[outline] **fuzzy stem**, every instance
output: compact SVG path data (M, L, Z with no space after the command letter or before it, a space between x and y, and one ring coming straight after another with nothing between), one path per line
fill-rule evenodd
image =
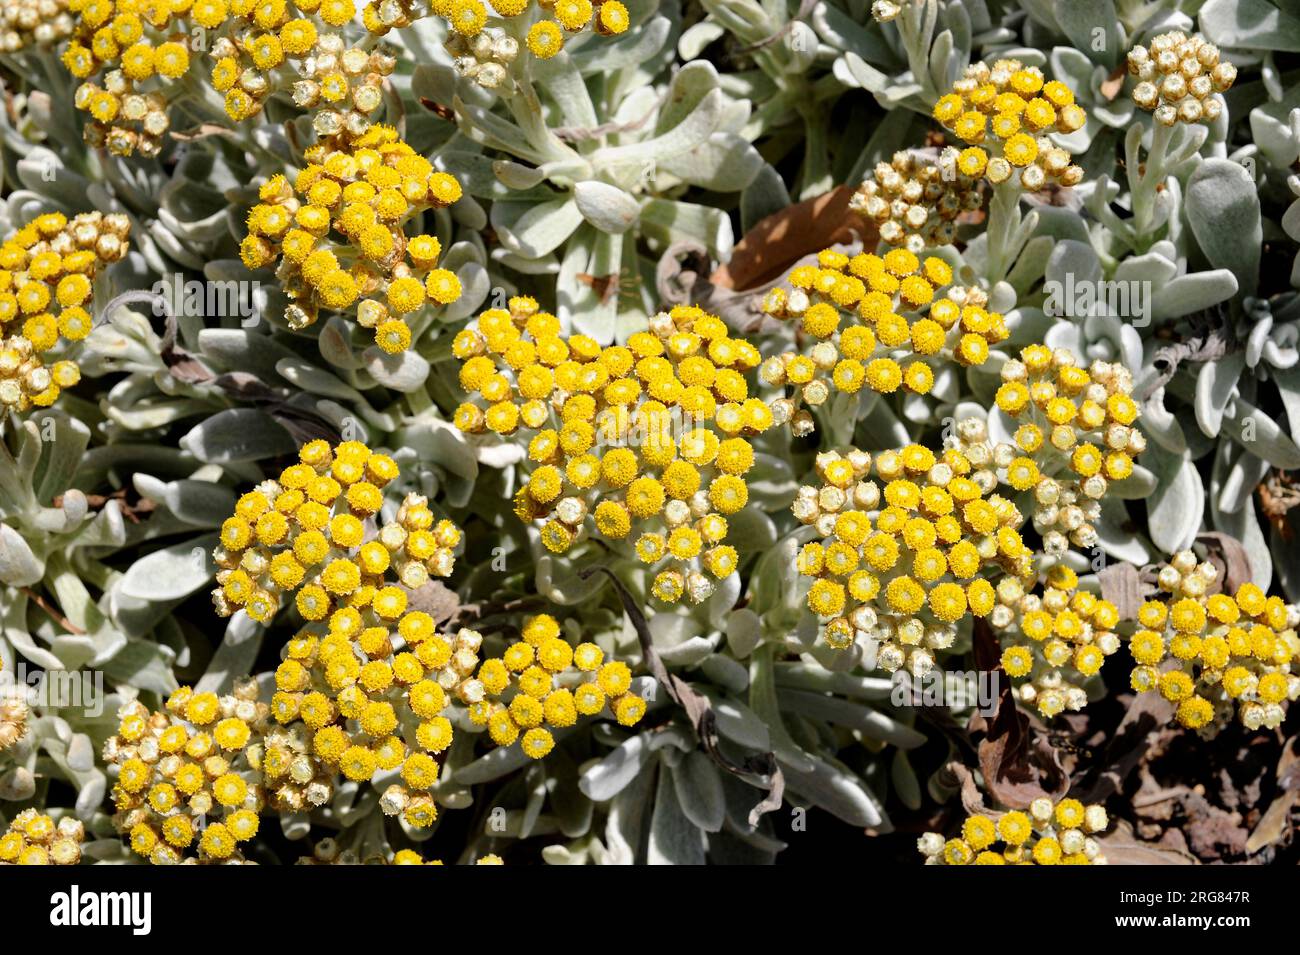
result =
M937 14L934 0L926 0L921 4L906 10L896 21L907 55L908 65L914 82L921 87L921 96L928 110L932 108L942 94L935 88L929 66L930 50L928 41L932 38Z
M986 276L990 288L1004 279L1011 265L1006 259L1011 238L1020 221L1018 206L1020 194L1018 180L1014 176L995 186L993 196L990 202L987 226L987 255Z
M1154 239L1152 233L1158 187L1163 184L1167 173L1165 163L1175 127L1153 122L1152 144L1147 154L1143 170L1132 188L1133 233L1136 252L1142 253L1148 250Z

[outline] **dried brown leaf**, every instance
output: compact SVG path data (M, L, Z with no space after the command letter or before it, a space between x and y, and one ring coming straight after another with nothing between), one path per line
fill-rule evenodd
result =
M1248 558L1242 543L1236 538L1222 532L1209 531L1198 533L1196 540L1206 546L1207 558L1219 571L1216 583L1220 592L1235 593L1242 584L1252 582L1252 576Z
M969 815L986 814L998 815L996 812L991 812L985 804L984 799L973 772L967 767L956 761L952 761L946 767L949 773L957 779L960 785L960 797L963 809Z
M974 657L977 668L996 671L999 675L999 698L991 721L977 712L970 718L970 733L983 735L977 746L978 758L986 790L1001 805L1020 809L1027 808L1033 800L1045 796L1056 801L1069 790L1069 778L1062 768L1058 755L1043 734L1031 734L1030 722L1015 702L1010 680L1000 668L997 640L987 622L977 618L974 627Z
M1168 727L1174 712L1174 706L1157 693L1141 693L1135 695L1124 716L1116 728L1100 764L1104 767L1098 780L1080 797L1085 803L1101 802L1122 789L1125 780L1139 764L1152 746L1159 731Z
M1120 620L1136 620L1138 612L1144 600L1141 576L1137 567L1129 562L1107 564L1098 574L1102 598L1114 604L1118 610Z
M874 246L877 236L876 228L848 208L854 189L843 185L830 192L789 206L760 220L734 247L729 262L716 270L710 278L713 284L725 289L742 290L751 289L778 278L802 257L838 243L861 242Z
M1296 737L1287 740L1277 767L1277 779L1282 792L1273 799L1248 839L1246 845L1247 852L1252 854L1267 846L1277 843L1291 832L1291 813L1300 797L1300 757L1296 751Z
M459 596L440 581L431 579L417 589L407 591L409 595L408 603L409 609L427 612L440 625L454 618L460 612L461 606Z
M1289 790L1276 797L1270 804L1246 842L1246 852L1253 854L1268 846L1280 841L1291 832L1291 812L1300 796L1300 792Z
M1099 86L1100 91L1107 101L1113 101L1122 90L1127 72L1126 64L1120 63Z
M1195 856L1168 845L1159 845L1137 839L1126 821L1121 820L1116 825L1115 831L1098 839L1107 862L1112 865L1196 865L1200 862Z

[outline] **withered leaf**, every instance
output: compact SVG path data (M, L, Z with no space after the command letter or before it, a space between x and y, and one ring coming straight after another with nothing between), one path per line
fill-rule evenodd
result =
M962 806L965 812L970 815L998 815L985 805L983 795L972 771L967 767L956 761L951 761L946 768L960 782L960 797Z
M441 119L450 122L454 122L456 118L454 109L424 97L420 97L419 101L422 107L432 112Z
M1010 681L1000 669L998 644L990 626L980 617L974 623L973 646L976 667L999 672L999 696L992 720L977 712L971 717L969 729L972 734L982 734L977 749L981 773L987 790L999 804L1020 809L1027 808L1033 800L1044 796L1057 800L1069 790L1069 778L1062 768L1058 756L1046 738L1040 735L1032 741L1029 721L1016 704Z
M170 375L178 381L188 384L199 384L211 381L214 377L213 372L177 343L178 322L176 317L165 304L166 314L164 332L160 344L160 355L167 367ZM146 293L151 304L164 299L151 293Z
M712 283L725 289L746 290L777 279L802 257L835 244L859 241L873 246L878 237L875 226L850 210L848 206L854 190L847 186L841 186L830 192L789 206L760 220L735 245L728 263L719 267L711 276Z
M1246 849L1248 853L1253 854L1266 847L1278 842L1291 831L1291 812L1300 796L1300 792L1289 790L1274 798L1247 840Z
M208 368L183 349L177 347L162 352L162 357L168 368L169 374L176 380L186 384L200 384L213 380L213 374Z
M1235 593L1241 585L1252 581L1248 557L1242 543L1230 535L1215 531L1209 531L1198 533L1196 540L1206 546L1208 560L1219 570L1217 585L1220 592Z
M1200 861L1189 853L1170 846L1144 842L1136 838L1128 822L1119 820L1114 831L1098 839L1107 862L1112 865L1197 865Z
M1127 71L1126 64L1120 63L1099 86L1099 90L1107 101L1113 101L1122 89Z
M1122 789L1124 781L1140 762L1152 744L1154 732L1169 725L1174 713L1174 706L1157 693L1149 692L1136 694L1112 736L1100 764L1105 767L1097 781L1080 797L1085 803L1100 802Z
M188 130L173 130L170 134L171 138L184 142L195 141L215 136L221 136L237 140L239 136L236 132L224 126L213 123L202 123Z
M458 615L461 607L459 596L439 580L431 579L421 586L413 590L408 589L408 608L413 611L422 611L429 614L440 625Z
M619 292L621 285L621 274L611 274L596 276L586 273L578 273L574 278L593 289L597 294L601 303L605 304Z
M1138 612L1144 600L1141 576L1137 567L1128 562L1109 563L1098 574L1102 598L1115 605L1118 610L1120 620L1136 620Z
M1164 386L1171 380L1183 361L1206 363L1219 360L1235 346L1234 333L1227 325L1227 320L1217 309L1192 318L1193 333L1157 349L1151 361L1155 374L1149 377L1141 392L1134 397L1143 403L1153 400Z
M1300 795L1300 758L1296 751L1296 738L1292 737L1287 742L1280 757L1276 773L1281 793L1273 799L1248 839L1246 845L1247 852L1252 854L1267 846L1277 843L1291 831L1291 813Z
M85 494L88 507L91 511L98 511L103 509L109 501L117 501L123 518L137 525L146 516L156 510L157 504L151 499L139 497L133 500L128 497L128 488L122 487L109 494ZM64 494L59 494L54 496L51 502L52 507L60 509L63 505Z
M222 374L213 379L213 383L231 397L251 401L257 400L268 401L273 401L277 399L276 393L258 377L252 373L236 371Z

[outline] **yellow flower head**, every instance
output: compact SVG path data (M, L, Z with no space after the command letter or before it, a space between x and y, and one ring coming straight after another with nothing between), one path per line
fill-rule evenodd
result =
M772 425L771 409L750 395L746 374L761 361L755 347L730 335L723 321L692 306L679 306L654 317L649 331L633 335L626 346L604 347L585 335L558 336L558 321L530 299L515 298L503 309L490 309L456 339L453 350L461 359L459 382L472 399L455 412L456 426L469 433L528 431L527 457L536 465L514 503L520 519L539 522L541 545L558 554L580 545L590 526L608 541L624 541L647 565L671 558L673 570L659 571L653 592L662 599L702 601L714 590L714 580L735 572L735 550L705 546L722 544L728 516L744 507L749 497L745 476L756 460L749 438ZM557 389L568 394L561 403L553 397Z
M1006 182L1015 171L1019 171L1018 186L1034 193L1052 181L1066 186L1077 185L1084 175L1067 151L1050 144L1050 140L1034 138L1049 133L1070 133L1082 127L1087 120L1086 112L1076 104L1069 88L1055 80L1046 82L1041 71L1014 60L1001 60L991 64L980 62L970 65L949 94L939 98L932 116L968 146L964 149L952 145L944 150L939 163L968 180L986 179L995 184Z
M1141 692L1157 692L1176 705L1175 719L1186 729L1214 731L1234 717L1249 730L1276 727L1285 715L1283 704L1300 696L1300 680L1292 674L1300 648L1290 614L1279 597L1267 597L1255 583L1244 583L1235 594L1205 592L1217 582L1218 572L1211 563L1199 563L1194 552L1179 552L1160 570L1158 581L1165 595L1144 604L1137 613L1141 627L1130 640L1130 652L1139 666L1134 672L1133 686Z
M1011 525L1020 517L1000 498L985 500L978 485L937 472L938 460L928 449L917 445L880 454L876 459L860 451L822 453L816 463L824 485L800 489L791 510L800 521L816 528L822 538L806 544L796 560L801 574L814 578L806 598L810 610L821 618L827 643L847 647L857 632L894 634L878 650L878 665L892 671L904 665L928 667L934 664L934 652L950 646L956 635L956 625L968 615L986 616L994 607L992 588L979 574L984 567L1023 576L1031 567L1029 556ZM991 538L996 542L986 558L972 542ZM954 497L963 502L960 510L955 508Z

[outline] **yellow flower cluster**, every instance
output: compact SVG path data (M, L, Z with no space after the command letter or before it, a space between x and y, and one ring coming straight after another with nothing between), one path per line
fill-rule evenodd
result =
M627 539L635 525L642 531L634 543L637 557L648 565L672 562L656 576L651 590L658 599L671 603L686 595L696 603L710 595L714 584L698 569L701 565L717 580L736 572L737 551L725 543L729 517L748 503L746 475L755 459L748 435L761 433L773 423L769 406L750 395L745 376L761 359L753 344L730 337L722 320L695 307L679 306L651 318L649 331L632 334L625 345L603 347L586 335L560 336L559 320L528 298L514 298L505 309L490 309L454 338L453 353L461 360L460 385L486 403L464 402L455 413L455 425L471 435L489 431L508 437L521 429L535 432L528 445L528 459L535 467L515 497L515 511L523 521L544 520L540 541L553 553L567 552L583 535L589 515L602 538L613 541Z
M277 690L271 701L272 716L282 727L269 731L262 766L271 805L285 811L311 810L331 800L337 774L355 783L368 783L377 775L397 774L400 778L385 789L378 802L384 814L402 817L411 827L426 828L437 819L437 807L430 793L441 772L439 758L453 742L453 726L444 713L452 697L469 706L485 701L484 684L473 677L483 636L466 628L449 637L437 633L434 619L422 610L391 614L353 605L336 609L323 625L310 626L287 645L275 676Z
M975 179L986 178L995 185L1008 180L1018 170L1021 187L1035 193L1051 182L1070 187L1082 181L1083 169L1073 163L1069 152L1051 143L1049 133L1071 133L1086 124L1086 112L1075 103L1073 92L1060 81L1046 81L1038 67L1027 67L1016 60L997 60L991 67L982 61L967 67L964 77L954 84L953 92L938 99L931 115L968 146L941 157L941 165L952 163L961 175Z
M1132 92L1133 99L1140 109L1153 113L1154 120L1164 126L1172 126L1177 123L1191 124L1214 121L1222 112L1222 102L1213 94L1226 92L1235 82L1237 72L1232 63L1220 59L1219 49L1198 35L1188 36L1180 30L1157 35L1147 47L1137 46L1127 54L1127 71L1138 80Z
M389 621L400 618L407 607L407 589L416 590L433 576L449 576L454 566L453 549L459 545L462 532L449 520L436 521L425 497L409 493L391 521L380 526L374 538L367 540L367 524L375 521L383 503L383 488L399 474L394 460L352 440L333 447L319 439L302 446L299 463L284 469L277 480L264 482L238 499L234 514L223 523L214 558L219 569L213 599L218 615L226 617L243 608L258 623L269 623L279 609L283 595L296 591L296 610L309 622L321 621L344 606ZM386 581L391 570L401 586Z
M492 740L499 746L509 746L518 741L524 753L535 760L545 757L555 745L551 728L561 729L574 725L580 717L597 715L607 708L621 726L634 726L646 712L646 701L630 690L632 675L627 665L619 661L605 661L603 651L593 643L585 642L573 647L562 635L558 622L551 615L541 614L526 621L522 631L522 640L509 644L501 656L484 660L477 677L491 698L470 708L470 718L478 725L486 725Z
M0 244L0 411L26 412L33 406L50 406L64 389L80 381L80 370L75 361L64 358L47 366L43 356L63 339L78 343L91 332L93 318L90 309L95 279L102 268L126 256L130 222L124 214L81 213L69 221L61 212L39 215Z
M554 19L540 19L528 29L525 40L528 50L538 58L549 59L562 49L566 36L579 33L590 25L593 31L605 36L623 34L631 24L627 7L618 0L540 0L534 9L550 12ZM436 14L446 19L453 33L460 38L475 38L483 32L490 15L506 20L522 17L528 19L534 6L529 0L490 0L490 8L481 0L433 0L432 7ZM453 53L460 48L453 45Z
M107 147L113 154L156 156L170 127L168 105L190 65L190 39L192 29L217 27L226 17L226 0L193 0L181 4L157 0L68 0L68 10L76 16L75 34L61 60L74 77L84 81L74 93L74 106L89 113L92 121L85 126L85 140L94 147Z
M316 322L320 308L335 311L354 310L359 325L373 330L378 347L391 355L408 349L413 335L405 318L427 305L443 306L458 300L462 289L454 272L436 266L442 251L438 238L425 234L406 236L402 223L423 209L446 207L461 197L461 187L453 176L433 170L432 164L399 139L393 127L375 126L338 149L320 143L306 150L306 165L291 184L284 176L274 176L259 189L260 202L248 213L248 234L241 246L241 257L250 270L278 262L277 275L290 301L285 317L292 328L302 329Z
M941 166L912 152L901 151L894 154L890 162L877 162L870 179L864 181L850 201L850 208L876 223L881 241L919 255L927 248L950 244L955 238L957 216L981 208L982 199L978 179L954 174L947 176Z
M1286 715L1282 703L1300 698L1300 678L1294 671L1300 656L1300 639L1297 635L1300 613L1276 596L1267 597L1256 584L1243 584L1234 595L1206 593L1218 576L1215 567L1207 562L1199 564L1193 552L1184 550L1159 572L1159 585L1168 596L1144 603L1137 618L1141 628L1132 635L1129 650L1137 664L1130 680L1138 692L1155 691L1177 706L1176 717L1181 726L1211 734L1230 723L1234 715L1247 729L1276 728Z
M949 451L940 459L919 444L878 455L873 465L883 486L867 478L873 464L870 454L856 450L818 454L816 468L823 485L801 487L791 508L799 522L814 527L820 539L804 545L796 563L801 574L815 578L807 597L808 608L824 621L824 638L832 648L843 649L860 639L877 648L876 665L892 673L903 666L919 677L933 668L935 653L952 646L959 622L969 614L984 617L996 606L996 592L986 576L994 567L1020 578L1033 574L1032 554L1017 532L1022 516L1006 498L985 495L969 477L970 465L960 452Z
M29 807L17 814L4 834L0 836L0 864L33 865L76 865L80 863L85 835L84 825L73 817L65 816L56 823L51 817Z
M450 32L443 46L451 56L453 64L458 73L486 89L496 90L506 84L510 76L510 67L518 57L520 49L519 41L503 28L487 27L472 36L467 36L454 31Z
M1078 588L1078 575L1062 564L1049 569L1041 594L1026 594L1020 579L1006 578L996 587L998 604L988 617L994 630L1000 632L1003 670L1014 680L1028 679L1017 684L1016 693L1023 704L1034 705L1043 716L1050 718L1065 710L1079 711L1089 702L1083 684L1099 673L1107 657L1119 649L1120 641L1114 630L1120 620L1117 606Z
M102 757L118 771L112 794L117 812L113 817L114 828L127 836L132 850L156 864L181 863L185 851L195 846L202 861L219 862L242 859L239 846L257 835L264 794L257 773L259 743L269 717L268 705L258 702L256 680L239 682L231 695L223 696L182 687L168 699L165 712L153 712L136 700L121 707L117 734L106 741Z
M1132 373L1121 364L1095 361L1086 369L1078 365L1071 351L1032 344L1021 351L1020 358L1005 361L995 400L998 408L1019 423L1014 433L1015 449L986 447L982 454L1006 470L1002 479L1017 491L1032 491L1035 503L1033 524L1043 537L1045 554L1063 554L1071 544L1088 550L1097 544L1095 524L1100 512L1100 502L1111 481L1122 481L1132 475L1134 460L1146 447L1145 437L1136 426L1140 408L1132 398ZM958 427L958 441L968 444L986 444L984 425L976 422Z
M30 46L50 46L70 36L75 23L68 10L68 0L7 0L0 12L0 53L16 53Z
M383 504L383 488L399 475L392 459L353 441L332 448L322 440L302 447L298 462L239 499L235 514L222 525L214 603L222 617L241 607L262 623L272 619L284 594L296 592L296 608L308 625L285 649L285 658L276 672L271 712L279 726L268 731L261 766L270 803L289 812L322 805L332 797L337 773L357 783L390 771L399 771L403 782L390 785L379 802L383 810L416 826L432 825L437 809L428 793L440 771L435 756L451 745L452 725L442 714L451 694L467 705L484 700L483 688L473 677L482 637L470 629L443 638L428 612L408 609L408 592L452 571L461 532L448 520L436 521L425 497L409 493L392 519L367 538L367 523L374 522Z
M920 258L906 249L894 249L881 256L864 252L853 256L827 248L818 254L818 264L795 267L788 276L791 292L776 287L763 299L763 312L779 319L798 319L800 333L816 341L807 352L791 352L771 357L762 364L760 378L768 386L793 388L794 397L776 399L771 406L778 423L789 422L796 434L808 434L814 427L811 413L798 405L821 406L829 397L832 389L852 394L866 387L885 395L901 389L914 394L928 394L935 381L934 362L947 358L969 367L985 363L991 346L1009 335L1002 314L986 311L987 296L978 289L951 288L946 296L936 298L938 291L952 282L952 268L939 257ZM853 318L841 328L844 313Z
M211 85L223 96L226 113L236 122L258 114L266 100L278 92L291 92L295 104L313 113L313 126L322 138L347 131L355 138L369 127L369 117L383 104L382 83L396 66L395 51L383 45L347 46L339 32L357 22L356 0L293 0L292 9L286 0L67 0L68 9L76 16L75 35L62 60L73 76L87 81L77 89L75 104L92 115L86 141L121 155L157 155L171 123L167 111L177 83L189 71L191 49L208 49L208 43L192 46L192 37L210 37ZM370 36L381 35L426 15L407 0L371 0L361 9L360 20Z
M346 12L349 23L353 12L351 0L341 5L329 0L319 5L320 20L291 16L283 0L264 0L234 22L232 36L222 36L213 43L211 53L213 64L210 77L213 88L224 96L224 107L228 117L237 122L259 114L267 98L289 89L294 103L312 116L313 130L322 139L345 134L355 139L370 129L371 117L383 103L383 82L396 68L396 51L387 45L348 45L340 33L326 32Z
M1016 810L1005 812L996 818L982 814L971 814L963 823L960 836L945 840L939 833L928 832L919 839L917 844L928 865L1002 865L1006 864L1051 865L1089 865L1106 864L1101 847L1094 837L1106 829L1109 823L1104 807L1097 805L1086 806L1077 799L1067 798L1055 803L1045 797L1032 801L1028 812Z
M367 0L358 12L357 0L270 0L17 0L0 21L0 49L16 51L34 40L44 43L70 35L74 38L63 58L67 69L79 79L102 76L102 82L86 82L77 92L77 106L91 113L88 141L123 155L156 155L171 124L167 112L174 82L189 70L191 36L221 32L211 44L212 86L225 97L226 112L236 122L257 114L270 96L290 89L298 106L313 111L318 135L333 135L346 127L359 136L382 101L382 80L396 64L392 49L367 43L346 49L341 34L359 20L371 38L401 29L432 13L443 17L451 28L447 45L459 71L491 89L503 84L520 42L500 29L486 28L490 14L507 20L529 15L530 0L495 0L490 8L481 0L436 0L431 6L407 0ZM566 38L588 28L607 37L624 33L631 23L627 7L619 0L549 0L540 6L553 15L530 26L523 41L532 55L547 59L560 51Z
M181 689L168 702L168 713L151 714L138 702L123 708L118 734L105 746L105 760L119 767L114 825L129 836L133 850L158 864L175 863L196 840L202 860L239 859L239 844L255 836L264 805L281 812L311 811L331 801L339 776L360 784L382 774L399 776L380 796L380 809L419 829L432 825L438 812L430 792L441 772L438 757L452 744L453 726L443 713L452 697L469 706L485 703L484 686L474 677L482 636L464 628L451 639L437 634L433 618L420 610L402 614L391 633L383 620L365 616L354 606L335 611L324 626L311 626L289 642L274 676L276 689L269 705L257 702L257 681L239 683L230 698ZM195 816L221 815L221 822L198 827Z

